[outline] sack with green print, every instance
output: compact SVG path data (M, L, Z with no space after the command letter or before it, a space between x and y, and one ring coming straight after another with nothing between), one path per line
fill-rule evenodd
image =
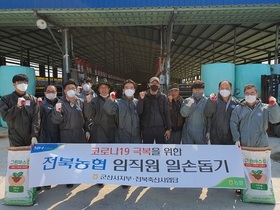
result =
M271 180L271 161L270 157L271 151L271 147L263 148L254 148L242 147L243 160L244 164L245 177L247 185L247 189L242 190L241 197L242 201L247 202L260 203L275 204L275 200L273 188Z
M6 179L5 193L4 202L5 205L11 205L30 206L34 204L36 199L36 188L29 188L29 182L28 184L29 176L29 167L30 151L30 147L10 147L8 150L8 159Z

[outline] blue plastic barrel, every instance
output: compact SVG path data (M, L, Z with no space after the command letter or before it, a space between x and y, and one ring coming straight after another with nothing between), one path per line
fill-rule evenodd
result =
M214 63L212 64L204 64L201 69L201 78L204 83L205 83L205 87L204 92L207 97L212 93L217 93L218 91L218 83L224 80L227 80L231 82L233 86L232 88L234 91L235 77L235 65L231 63Z
M270 66L271 65L265 64L246 64L242 65L236 65L235 70L236 75L235 76L235 87L240 90L240 94L236 96L239 98L244 98L244 86L248 84L254 84L256 87L258 91L258 97L261 98L261 75L271 75Z
M280 64L273 64L275 65L271 65L271 74L280 74Z
M35 71L33 68L22 66L1 66L0 69L0 96L3 96L12 93L15 89L14 85L13 87L12 79L14 75L19 74L26 74L29 79L28 88L26 92L29 94L34 95L35 95L36 86L36 82ZM2 127L7 127L7 123L0 117Z

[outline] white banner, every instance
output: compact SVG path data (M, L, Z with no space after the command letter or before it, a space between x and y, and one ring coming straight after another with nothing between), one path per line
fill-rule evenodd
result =
M234 145L230 146L216 145L178 145L166 144L162 145L154 144L37 144L31 149L30 170L30 187L58 184L98 183L153 187L200 188L204 187L211 188L233 188L242 189L246 188L241 149Z

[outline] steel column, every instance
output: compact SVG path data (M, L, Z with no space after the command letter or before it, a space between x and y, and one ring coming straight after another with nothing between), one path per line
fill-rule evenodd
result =
M68 29L63 29L62 32L62 38L63 54L63 71L62 69L63 82L67 81L69 80L71 76L70 72L70 68L69 51L69 33Z
M165 65L166 75L165 81L166 79L166 90L163 92L167 92L168 88L170 84L170 53L172 38L173 27L174 25L174 21L177 15L177 10L176 7L172 13L169 23L167 27L166 44L166 61Z
M276 33L275 38L276 36L275 41L275 55L274 64L278 64L279 49L279 45L278 47L279 43L279 24L277 24L276 27Z

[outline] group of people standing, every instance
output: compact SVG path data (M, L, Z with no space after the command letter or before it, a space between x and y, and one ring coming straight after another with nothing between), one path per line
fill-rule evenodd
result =
M130 78L123 83L122 98L116 98L116 94L106 79L98 83L94 93L90 78L84 78L82 85L82 90L79 94L77 83L71 80L67 81L63 84L63 96L58 99L56 86L51 85L47 86L44 93L45 97L41 105L36 97L26 93L28 85L28 77L22 73L13 77L12 81L15 88L14 92L1 98L0 105L0 113L3 119L8 125L10 146L26 146L37 142L44 143L137 143L150 144L154 143L161 144L167 143L174 144L208 144L211 140L211 144L234 145L256 147L268 147L268 138L267 134L268 122L275 123L280 122L280 112L279 107L274 97L269 97L269 104L262 103L258 96L258 89L253 85L245 85L244 90L245 99L240 101L232 95L232 84L228 81L221 81L218 85L218 94L211 94L208 99L204 94L204 83L196 80L192 85L192 95L184 100L181 96L177 85L170 85L168 96L161 92L159 78L154 76L149 80L148 89L139 93L138 100L134 96L138 85Z

